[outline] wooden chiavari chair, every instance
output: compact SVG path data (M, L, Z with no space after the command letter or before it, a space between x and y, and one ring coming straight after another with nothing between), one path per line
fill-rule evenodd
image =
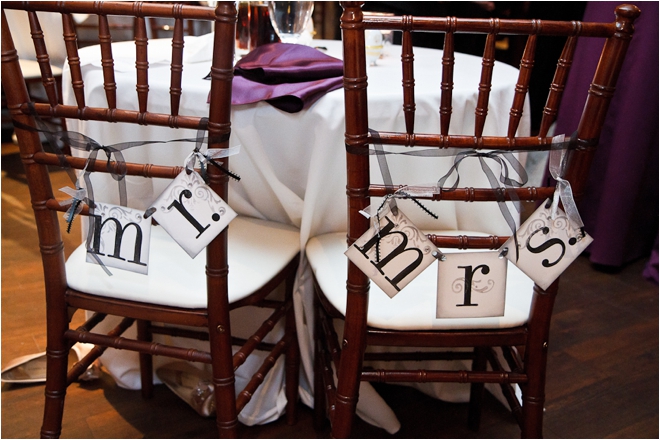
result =
M315 409L318 425L328 416L334 438L349 437L356 409L360 382L455 382L471 384L468 426L478 428L480 401L485 383L500 384L524 437L541 437L550 324L559 279L543 289L509 262L507 277L506 306L502 317L438 318L433 311L415 306L435 301L437 278L435 271L429 268L398 294L409 294L409 302L397 301L397 309L373 298L386 294L343 254L370 229L371 221L360 211L374 211L384 197L421 182L374 182L379 170L370 170L369 155L401 145L409 155L420 149L443 151L450 148L475 150L475 157L496 150L501 152L550 150L554 139L548 134L558 109L578 38L601 38L604 48L590 88L581 96L564 96L564 104L586 102L579 126L567 148L564 178L571 183L575 199L580 200L608 106L611 100L639 10L632 5L613 6L613 23L559 22L535 20L472 19L407 16L371 16L361 11L362 2L344 1L341 22L344 52L345 128L346 151L336 151L346 156L348 209L347 236L342 233L320 235L307 242L306 253L315 275L318 303L316 325ZM367 62L365 55L365 31L375 29L403 32L401 55L403 81L392 77L392 86L403 85L403 109L397 118L405 119L405 131L372 131L368 114L369 94ZM416 32L435 32L438 38L444 38L443 69L438 73L439 107L439 133L420 133L415 131L414 51L411 35ZM474 133L451 133L453 79L455 71L454 38L466 33L486 34L486 40L474 120ZM484 136L497 35L527 35L509 118L508 132L492 136ZM564 37L565 43L548 95L538 136L517 135L535 58L545 55L534 51L538 38ZM484 188L442 188L415 197L441 209L443 205L463 201L478 205L484 202L510 201L539 202L552 197L556 187ZM437 248L467 250L500 249L511 237L452 231L428 235ZM406 360L465 359L472 364L466 370L420 369L414 366L409 370L380 367L385 362ZM367 255L389 233L385 228L359 249ZM386 267L393 260L384 252L380 260L370 260L384 275L397 279ZM417 347L415 352L382 352L382 347ZM343 319L343 334L339 340L332 319ZM396 154L380 155L393 162L399 158ZM396 316L408 316L405 326L396 320ZM516 397L515 384L522 390L522 401ZM518 288L509 288L508 279L516 280ZM378 345L378 353L366 350ZM418 157L414 160L427 161L428 157ZM379 360L376 370L371 364ZM494 349L502 349L502 357Z
M158 225L152 227L148 276L114 268L112 278L105 275L102 265L85 263L86 242L66 260L60 233L61 212L68 210L55 197L49 178L49 166L63 166L84 172L171 179L181 174L184 168L148 163L119 162L116 155L107 161L91 161L59 151L47 152L40 140L40 118L52 117L172 128L172 139L180 139L185 128L199 133L197 140L208 142L208 148L228 149L231 125L230 113L236 17L234 2L219 2L216 8L184 4L163 4L148 2L2 2L2 82L20 146L39 235L46 288L47 314L47 374L42 436L50 439L61 434L66 388L109 347L139 352L143 395L150 396L153 384L152 356L165 356L192 362L211 363L219 436L237 437L237 414L243 409L279 357L284 354L286 367L287 422L295 423L298 386L299 357L292 303L292 288L299 255L299 230L269 221L237 217L193 260ZM68 59L75 105L64 105L57 98L52 72L47 68L40 69L49 99L47 103L33 102L27 92L14 41L32 39L41 67L48 67L49 57L42 36L50 30L41 27L36 11L54 12L61 16ZM209 118L181 113L183 54L183 25L185 20L208 20L214 27L209 103L203 103ZM168 114L148 111L147 18L172 18L175 22L172 40L171 103ZM109 15L135 18L137 25L135 37L137 74L134 108L117 108L117 89L114 77L111 40L107 23ZM97 15L107 107L91 107L86 104L73 13ZM256 323L253 335L244 341L232 336L229 311L246 306L274 308L266 322ZM234 374L257 349L270 352L244 390L235 390ZM228 195L228 176L219 167L229 168L229 158L223 157L207 170L209 187L226 202ZM209 340L210 351L155 343L151 337L159 334ZM9 29L5 9L25 13L30 22L31 31L18 35ZM67 372L68 352L77 341L96 344L90 353ZM69 328L70 315L77 309L88 311L89 320L80 328ZM110 316L121 317L120 323L107 334L93 331L98 324ZM255 267L248 287L231 271L241 267ZM284 301L268 295L279 285L285 285ZM70 141L79 138L69 132L45 133ZM138 338L132 339L121 335L136 322ZM86 200L80 215L87 215L99 201ZM262 342L273 328L281 333L272 344ZM240 346L233 355L232 345Z

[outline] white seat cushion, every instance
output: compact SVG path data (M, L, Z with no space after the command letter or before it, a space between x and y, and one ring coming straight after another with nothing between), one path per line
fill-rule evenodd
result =
M121 299L187 308L205 308L207 304L207 295L205 270L206 252L202 252L193 259L159 226L153 226L151 234L149 266L149 275L144 275L120 269L109 268L113 275L109 277L98 264L86 262L86 252L84 243L75 250L66 263L68 284L71 288L96 295ZM262 287L291 261L300 249L299 229L278 223L239 216L230 223L228 243L229 255L229 303L243 299Z
M534 283L514 265L509 262L507 273L505 313L503 317L436 319L437 266L432 264L392 299L374 283L370 283L370 290L368 312L368 325L377 328L397 330L462 329L485 328L510 328L526 323L529 315ZM310 239L306 247L307 257L319 286L332 305L343 315L346 311L346 296L347 258L344 254L347 248L345 233L330 233ZM434 232L444 234L484 235L479 233L459 231ZM451 252L457 250L445 250Z

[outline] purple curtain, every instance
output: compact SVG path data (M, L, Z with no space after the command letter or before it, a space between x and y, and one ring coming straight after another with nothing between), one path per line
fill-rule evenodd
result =
M638 258L647 257L655 250L655 278L657 282L658 192L658 91L658 2L637 2L642 14L635 24L635 32L604 125L598 149L589 175L585 196L579 207L587 232L595 238L588 250L592 263L617 268ZM571 134L576 130L590 83L602 49L602 39L581 38L578 45L563 97L580 96L579 100L566 98L558 113L556 134ZM588 2L583 21L613 22L616 2Z

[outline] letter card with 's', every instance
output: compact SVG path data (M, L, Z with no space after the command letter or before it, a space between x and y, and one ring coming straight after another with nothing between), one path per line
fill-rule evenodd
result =
M398 209L396 215L392 212L379 216L379 229L373 226L346 251L345 255L387 294L392 298L432 263L436 261L437 247Z
M516 232L517 246L512 236L503 246L502 249L507 248L506 257L510 260L542 288L547 289L593 240L583 229L573 225L568 216L559 207L553 219L551 201L547 199L521 226Z
M90 220L90 234L88 238L86 261L107 266L144 274L148 274L149 250L151 227L151 220L143 217L143 212L126 207L103 203L95 202L93 215Z
M193 258L207 246L237 215L222 198L211 189L196 171L184 170L176 177L152 205L152 209L156 209L152 216L184 250Z

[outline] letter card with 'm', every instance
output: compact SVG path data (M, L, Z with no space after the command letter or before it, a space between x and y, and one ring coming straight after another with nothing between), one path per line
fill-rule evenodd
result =
M379 217L379 229L372 227L346 251L345 255L388 295L392 298L432 263L436 261L437 247L398 209L396 215L391 212Z
M143 212L126 207L103 203L95 202L93 215L90 220L90 231L87 243L87 250L86 261L107 266L144 274L148 273L150 235L151 231L151 220L143 218Z

